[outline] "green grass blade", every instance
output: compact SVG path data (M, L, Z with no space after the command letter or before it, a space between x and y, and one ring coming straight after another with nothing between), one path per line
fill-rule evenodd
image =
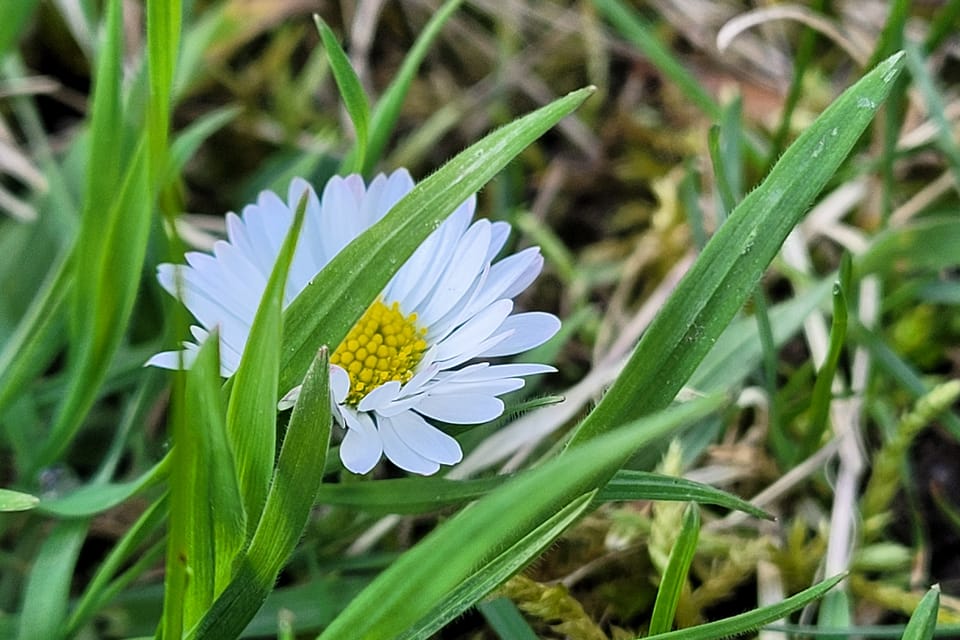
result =
M398 118L404 100L409 90L416 73L434 41L447 21L459 8L464 0L448 0L441 8L434 13L417 38L390 84L375 106L371 118L369 140L362 165L358 165L354 157L359 153L357 149L352 150L344 160L343 166L362 166L361 174L368 175L381 157Z
M703 88L703 84L680 64L666 46L661 43L661 39L655 34L652 26L647 23L633 10L620 0L594 0L594 4L623 36L627 38L644 55L698 107L713 120L721 120L722 109L713 97Z
M754 631L766 624L784 617L790 613L821 597L843 579L845 575L839 575L823 581L775 604L757 609L725 619L699 625L694 627L646 637L661 640L715 640Z
M450 480L443 478L403 478L365 482L322 485L317 495L318 504L342 506L377 514L420 514L460 504L480 498L501 486L509 480L507 475L467 480ZM597 500L602 502L625 500L655 500L693 502L715 505L746 512L758 518L771 519L769 514L734 495L707 485L689 480L647 472L621 469L598 493Z
M494 633L502 640L537 640L538 637L511 600L503 597L480 603L477 607Z
M86 537L88 524L85 519L59 522L48 535L34 561L24 593L23 603L20 614L18 637L22 640L33 640L39 638L54 640L63 637L63 623L66 616L72 576L83 543Z
M886 96L903 63L902 54L886 60L837 99L785 153L761 185L749 194L714 236L641 339L626 367L591 414L579 425L569 445L580 445L615 425L662 408L669 404L751 293L785 238L849 153Z
M915 86L919 89L927 109L928 115L937 126L938 132L935 142L947 159L954 176L955 187L960 188L960 146L955 137L952 126L945 113L946 107L942 97L945 93L937 88L933 78L927 69L920 48L915 44L906 40L903 45L906 55L906 64Z
M518 542L499 553L492 560L477 568L416 622L413 626L397 635L396 640L428 640L435 637L442 627L463 613L529 563L547 548L569 527L589 510L595 492L590 492L574 500L529 533Z
M298 384L320 345L339 345L352 325L386 285L393 274L433 230L465 200L478 190L522 150L562 118L578 107L595 90L589 87L574 92L495 131L456 156L434 174L421 182L384 217L342 250L297 297L285 311L280 390L284 393Z
M823 435L827 428L828 413L833 399L833 383L839 362L847 337L848 313L846 292L850 290L852 265L849 254L845 254L841 266L839 280L834 284L833 297L833 314L827 355L818 372L811 396L809 424L805 435L800 458L813 453L820 445Z
M599 493L597 499L601 501L624 500L643 500L684 501L721 506L733 510L741 511L762 519L772 520L773 516L732 494L699 482L648 472L633 470L620 470Z
M343 638L362 639L394 637L428 620L432 611L465 581L476 578L476 568L485 566L573 502L604 484L636 449L708 415L720 406L720 401L716 397L698 400L622 427L560 459L555 459L516 478L450 519L401 556L372 582L333 622L320 637L326 640Z
M43 371L62 344L64 338L59 331L63 324L63 314L75 274L65 254L54 266L13 333L0 351L0 416L35 377Z
M19 38L22 34L24 28L39 4L39 0L18 0L11 2L5 2L0 9L0 60L16 45Z
M17 491L6 489L0 489L0 512L10 512L25 511L33 509L40 503L40 499L33 495Z
M356 74L347 56L339 44L334 33L318 15L314 13L314 20L326 50L338 89L354 127L356 138L355 147L356 152L347 156L350 162L344 162L340 169L343 175L359 172L364 165L368 141L370 113L368 100Z
M111 203L103 208L105 215L91 213L96 206L90 203L78 240L74 264L76 279L74 290L74 347L71 351L71 384L60 407L44 448L33 465L35 469L53 462L69 445L93 403L113 357L123 337L133 309L145 256L152 210L146 175L145 145L141 144L136 151L118 193L113 184L109 195L98 200L96 204Z
M910 619L903 633L903 640L931 640L937 628L937 611L940 607L940 585L934 585L923 597Z
M240 112L240 108L231 106L215 110L200 117L185 128L177 135L170 148L169 161L165 182L169 182L175 178L204 141L236 117Z
M94 616L100 607L106 603L109 597L111 582L116 574L131 560L140 547L156 534L166 520L167 506L167 495L163 494L158 500L154 501L128 529L103 561L99 564L93 577L89 582L74 607L65 625L69 636L74 634Z
M960 223L955 216L922 219L906 227L887 230L874 240L868 250L857 258L855 265L855 274L858 278L871 273L884 274L922 270L935 271L956 265L957 249L960 244Z
M215 331L201 348L196 361L186 375L182 413L175 413L174 435L170 477L170 533L168 537L167 571L170 575L164 601L164 631L167 637L179 637L177 621L181 620L184 627L190 626L201 618L230 577L234 557L245 541L245 527L234 461L226 430L220 377L219 342Z
M671 551L665 571L658 589L648 633L652 636L671 631L676 610L689 569L696 551L700 527L699 508L692 502L685 512L681 530Z
M96 483L86 485L62 497L42 500L38 506L39 511L60 518L76 518L92 516L117 506L132 497L166 479L170 466L170 454L136 480L120 483Z
M156 187L167 169L168 140L170 124L171 98L176 64L179 50L182 15L181 0L147 0L147 64L149 79L149 95L147 111L149 150L150 184Z
M277 384L280 361L280 344L282 329L282 312L287 276L299 236L307 204L306 192L298 204L292 225L278 256L251 327L232 386L227 414L227 430L236 459L239 486L247 519L247 539L252 536L265 503L274 466L276 447Z
M123 142L122 74L123 52L123 12L121 0L107 0L104 39L98 48L89 130L90 153L87 168L86 190L82 216L84 229L90 228L91 218L103 216L107 209L103 204L111 202L121 175ZM81 250L82 262L86 258ZM102 227L95 231L100 234ZM82 316L77 320L84 321Z
M234 578L201 621L189 634L188 638L232 640L240 634L262 605L274 586L278 573L299 541L314 503L317 489L322 481L324 462L329 446L331 419L328 384L329 370L327 349L321 349L308 373L284 440L275 473L261 518L246 553L238 565Z

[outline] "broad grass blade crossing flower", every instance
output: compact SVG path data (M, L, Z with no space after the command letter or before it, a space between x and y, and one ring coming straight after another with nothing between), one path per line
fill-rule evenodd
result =
M538 246L496 260L511 231L508 223L473 219L477 199L473 195L434 231L404 264L331 355L330 379L335 421L345 430L339 453L346 469L361 474L370 471L385 455L396 467L426 476L463 459L459 442L431 422L459 425L480 424L501 416L505 407L499 396L522 387L526 376L556 371L552 366L533 363L490 363L488 359L519 354L539 345L555 334L561 324L553 314L538 312L514 313L513 299L533 282L544 264ZM389 175L378 175L367 185L358 174L330 179L319 198L307 181L298 178L291 182L286 203L274 192L265 191L239 215L227 213L227 239L216 242L212 254L187 252L185 265L161 264L157 274L162 287L181 301L200 323L190 329L195 342L183 342L183 350L156 353L146 364L171 369L190 364L212 328L220 328L221 374L229 378L238 366L262 294L299 200L306 191L308 200L304 223L287 281L284 304L288 305L343 247L387 213L415 185L407 170L400 169ZM279 408L289 408L296 400L299 387L286 395Z

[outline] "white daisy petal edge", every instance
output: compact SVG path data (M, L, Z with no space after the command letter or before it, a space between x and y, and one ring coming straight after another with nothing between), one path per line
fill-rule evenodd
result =
M510 232L508 223L472 220L477 201L472 195L432 233L405 263L331 357L330 382L335 422L346 430L339 451L346 469L360 474L369 472L384 456L401 469L426 476L462 460L458 441L431 423L430 419L452 424L479 424L499 417L505 409L500 396L523 386L523 377L555 371L551 366L532 363L492 364L476 359L515 355L542 344L556 333L561 324L555 316L541 312L514 313L513 298L530 285L542 269L543 259L537 246L495 261ZM283 300L287 306L342 248L386 214L415 185L405 169L377 176L367 186L359 175L331 178L319 195L300 177L291 182L286 201L266 190L239 215L227 214L227 239L215 244L213 255L191 252L185 265L163 264L158 269L158 281L170 294L179 298L175 282L183 282L181 301L201 324L190 329L196 342L183 342L183 351L165 351L152 356L145 364L170 369L192 365L199 345L214 327L219 328L222 353L221 374L227 378L235 372L267 281L294 216L293 211L305 191L309 197L304 222ZM281 409L293 407L299 394L299 387L289 391L279 405Z

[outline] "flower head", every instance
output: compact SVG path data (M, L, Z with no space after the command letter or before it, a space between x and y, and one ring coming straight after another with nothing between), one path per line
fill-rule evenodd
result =
M559 330L559 319L542 312L513 313L513 299L537 277L544 262L536 246L495 261L509 236L509 224L482 219L472 222L476 200L472 196L431 234L400 269L331 355L330 380L336 422L346 430L339 450L344 466L354 473L367 473L384 455L400 468L425 475L462 460L459 443L429 420L455 424L479 424L499 417L505 408L499 396L524 386L524 376L555 371L543 364L491 364L484 359L517 354L541 344ZM196 252L186 254L187 265L160 264L157 277L165 290L178 297L202 325L190 327L196 342L184 342L184 351L156 353L146 364L177 369L181 360L189 366L210 329L220 327L221 375L230 376L236 370L266 283L293 218L293 212L304 192L309 196L305 218L285 290L285 305L290 303L343 247L383 216L414 186L405 169L379 176L366 186L359 175L331 178L319 199L308 182L295 178L285 201L269 190L261 193L256 204L246 206L241 215L227 214L227 240L216 242L212 255Z

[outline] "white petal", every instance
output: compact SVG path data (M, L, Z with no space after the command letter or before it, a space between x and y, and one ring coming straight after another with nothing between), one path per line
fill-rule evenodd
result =
M428 395L422 398L416 407L416 411L428 417L445 422L456 424L475 424L487 422L502 415L504 408L503 402L498 398L491 396L475 394L452 394Z
M415 253L401 268L396 277L398 281L396 288L390 287L388 302L398 301L405 313L418 312L419 306L433 289L437 281L445 272L472 217L476 198L472 197L463 204L433 232Z
M330 365L330 388L334 399L337 404L341 404L345 401L350 389L350 382L349 375L344 369L337 365Z
M144 366L153 366L166 369L175 370L181 370L181 360L185 368L189 369L195 359L197 354L197 350L189 350L185 349L181 351L167 351L158 353L149 358L144 364Z
M491 234L491 239L487 256L486 258L487 262L491 262L502 249L508 239L511 229L510 224L502 221L492 223Z
M278 403L277 407L278 411L284 411L294 407L299 399L300 394L302 390L302 385L298 385L285 394Z
M430 389L429 396L440 395L456 395L471 394L497 396L520 389L526 384L522 378L498 378L498 379L470 382L448 381L441 381Z
M472 318L437 345L436 360L442 361L451 359L467 351L500 330L513 308L513 301L505 299L494 303Z
M556 368L549 365L530 363L513 363L497 365L465 369L456 378L456 382L469 382L518 377L557 372Z
M383 444L379 433L370 416L366 414L358 414L347 408L342 408L341 413L347 425L347 431L340 446L340 456L345 468L354 473L361 474L369 472L379 461L383 452Z
M455 367L493 349L503 342L507 340L513 335L513 331L506 331L497 333L489 338L451 358L437 363L445 370L453 369Z
M551 314L542 312L528 312L513 315L507 318L500 327L501 330L514 329L513 335L499 344L477 355L479 357L493 357L520 353L540 345L553 336L560 329L560 320Z
M358 403L357 408L360 411L375 411L396 399L400 393L401 385L400 381L389 381L371 391Z
M384 418L380 420L381 429L385 428L384 423L389 423L401 440L417 453L423 457L441 464L452 465L462 461L462 450L457 440L428 423L413 412L408 411L391 418Z
M392 422L393 418L384 418L380 424L380 433L383 444L383 452L390 461L398 467L407 471L423 475L430 475L439 470L439 464L421 455L404 442L396 431Z
M490 241L490 221L480 220L473 224L462 237L456 248L451 261L446 267L445 272L432 291L418 314L420 322L428 326L448 313L472 287L478 275L482 272L485 258Z

